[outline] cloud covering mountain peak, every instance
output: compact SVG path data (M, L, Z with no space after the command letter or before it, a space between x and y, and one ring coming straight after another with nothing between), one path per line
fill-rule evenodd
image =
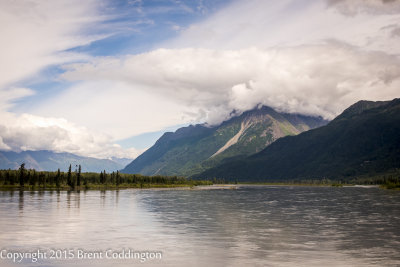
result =
M245 111L259 104L266 105L285 112L322 116L327 119L332 119L345 108L360 99L369 98L384 100L398 96L398 89L400 85L400 59L381 52L367 52L352 46L336 42L326 42L326 44L266 49L254 48L235 50L217 50L192 48L178 49L160 49L143 54L131 55L121 58L99 58L92 62L68 65L63 78L72 81L95 79L111 81L122 81L133 90L144 90L163 97L182 106L200 116L196 119L215 124L227 119L232 110Z
M204 122L213 125L231 117L233 109L237 115L260 104L270 106L280 111L322 116L331 119L352 103L362 99L373 100L386 100L399 97L400 11L398 0L328 0L322 1L294 0L202 1L207 12L193 20L184 20L194 15L198 3L189 8L189 2L133 1L65 1L34 0L23 2L7 0L0 3L0 21L2 48L0 52L0 104L0 149L22 150L27 149L48 149L101 157L116 156L133 157L140 152L116 145L118 140L183 124Z

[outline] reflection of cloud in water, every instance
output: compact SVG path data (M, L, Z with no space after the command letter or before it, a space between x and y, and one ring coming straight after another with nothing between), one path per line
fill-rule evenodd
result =
M160 222L164 223L165 227L181 231L190 236L189 241L195 247L208 248L209 251L224 251L219 257L224 257L228 255L232 264L240 265L249 262L256 264L271 264L271 266L292 266L301 263L305 266L345 266L360 265L367 266L375 262L392 263L400 263L400 259L395 251L397 246L395 242L400 242L400 231L395 228L399 221L394 222L389 214L393 214L393 208L386 207L388 201L393 202L398 212L400 212L400 205L377 189L340 188L276 187L245 187L239 190L209 191L189 191L184 193L179 191L149 192L144 193L142 201ZM372 227L357 227L357 221L363 218L368 219ZM380 256L384 245L386 253L384 260ZM374 208L380 202L386 209ZM369 243L375 243L375 249L368 249ZM381 224L379 229L376 224Z
M19 249L54 248L81 248L87 250L97 250L131 248L137 250L164 251L162 265L177 266L232 266L344 266L393 265L400 264L400 259L396 251L400 240L400 217L400 194L372 188L252 187L241 187L237 190L138 190L67 192L0 192L0 227L7 230L0 231L0 247ZM73 263L82 266L89 264L109 266L110 261L78 261ZM52 262L50 266L69 266L71 262ZM112 261L113 266L127 266L127 261ZM0 266L4 266L5 262L1 261ZM146 266L153 265L149 261Z

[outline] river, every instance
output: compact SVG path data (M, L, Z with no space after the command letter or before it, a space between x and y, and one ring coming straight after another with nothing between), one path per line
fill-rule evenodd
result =
M376 188L352 187L254 186L239 186L236 190L225 189L203 190L148 190L130 189L115 191L83 191L79 192L53 191L0 191L0 243L1 253L0 266L176 266L393 266L400 266L400 192ZM35 259L35 252L43 253L41 258ZM16 258L14 253L21 253L21 258Z

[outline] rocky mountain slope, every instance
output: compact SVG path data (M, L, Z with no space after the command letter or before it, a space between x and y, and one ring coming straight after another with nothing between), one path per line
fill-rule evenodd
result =
M347 179L360 176L372 176L400 170L400 98L392 101L375 102L367 101L361 101L351 106L326 126L305 132L296 136L284 137L275 142L260 152L249 157L228 162L206 171L196 177L204 179L217 177L232 181L236 180L243 181L276 181L288 179L320 179L324 178L337 179Z
M204 125L193 125L181 128L174 132L167 132L149 149L128 165L121 171L127 173L140 173L146 175L157 175L155 174L190 176L213 167L223 162L236 158L242 158L251 155L260 151L278 139L288 135L296 135L307 130L324 125L328 123L321 118L305 116L301 115L280 113L268 107L261 107L244 113L241 115L224 122L220 125L212 127L207 127Z

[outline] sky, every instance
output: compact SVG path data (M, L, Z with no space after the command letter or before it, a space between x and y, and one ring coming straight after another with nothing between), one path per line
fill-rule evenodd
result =
M234 110L238 114L262 104L283 112L296 113L332 119L358 100L389 100L400 96L400 0L394 0L178 0L18 0L0 0L0 150L16 151L45 149L99 158L121 157L134 158L148 148L166 131L173 131L182 126L197 123L216 125L230 118Z

